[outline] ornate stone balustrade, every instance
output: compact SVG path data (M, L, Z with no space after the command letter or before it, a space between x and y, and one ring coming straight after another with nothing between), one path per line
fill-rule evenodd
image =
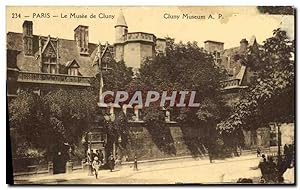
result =
M133 33L129 33L124 36L124 40L127 41L142 41L151 42L155 42L156 38L153 34L151 34L140 32L135 32Z
M18 82L28 82L35 83L54 84L69 85L86 86L90 86L91 78L92 77L74 76L67 75L61 74L54 74L44 73L30 72L20 71L18 77Z

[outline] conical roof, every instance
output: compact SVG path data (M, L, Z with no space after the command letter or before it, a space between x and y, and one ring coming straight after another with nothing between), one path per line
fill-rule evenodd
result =
M125 18L123 14L122 10L120 10L117 20L117 22L115 26L115 27L118 26L126 26L127 28L127 22L126 24Z

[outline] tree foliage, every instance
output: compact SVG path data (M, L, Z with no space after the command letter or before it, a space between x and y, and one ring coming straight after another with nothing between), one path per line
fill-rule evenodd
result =
M16 149L24 144L29 147L45 150L56 143L63 143L74 144L78 143L83 134L88 128L88 124L91 119L91 117L95 112L96 101L95 96L91 90L67 90L59 89L40 96L31 92L25 91L21 91L16 98L9 104L10 126L14 132L13 138L19 136L15 143L20 145L16 145ZM18 140L22 140L19 143Z
M43 98L45 106L49 109L49 116L50 124L59 135L63 141L73 144L78 142L84 132L88 130L88 125L91 120L96 108L96 98L94 94L90 91L86 90L63 90L61 89L57 91L52 91L45 95Z
M143 87L147 89L159 91L159 92L166 91L180 91L184 90L191 91L196 91L195 102L199 102L201 106L198 108L188 108L188 107L177 110L173 110L173 113L178 111L178 116L176 119L187 122L189 121L195 124L202 121L205 123L220 120L224 112L220 111L223 109L223 100L220 92L221 88L219 81L224 79L225 75L224 71L222 70L214 64L213 57L197 45L197 42L189 42L185 44L181 42L177 44L173 41L175 40L168 37L167 42L166 55L159 55L152 59L145 60L141 67L139 75L136 79L139 87Z
M220 128L221 130L229 133L237 129L242 128L255 129L263 126L270 122L293 122L295 114L294 102L295 86L294 82L295 76L294 63L294 41L290 40L287 35L286 32L276 28L273 33L273 37L267 39L259 49L249 49L247 55L241 59L243 63L256 73L253 78L252 83L249 87L243 94L239 102L235 106L233 110L235 110L231 116L220 124Z
M258 6L257 8L260 13L267 14L284 15L294 15L295 13L295 8L292 6Z

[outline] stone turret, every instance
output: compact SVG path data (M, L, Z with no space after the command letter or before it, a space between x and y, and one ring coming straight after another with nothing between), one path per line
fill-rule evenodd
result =
M114 43L115 49L115 57L116 61L120 61L123 60L124 54L124 47L123 43L128 32L128 28L127 24L125 20L125 18L122 11L121 10L118 16L117 21L117 22L115 26L115 45Z
M119 43L124 41L124 34L125 36L128 32L128 28L127 23L126 24L125 18L122 11L121 10L118 16L117 21L117 22L115 26L115 43Z
M158 43L158 49L155 49L157 44L156 37L154 34L142 32L128 32L128 27L124 16L121 10L118 16L117 21L115 28L115 41L114 45L115 53L115 59L118 63L118 61L124 61L126 65L135 69L139 68L146 58L153 58L155 55L157 50L162 53L164 53L164 43L162 43L166 41L160 40Z

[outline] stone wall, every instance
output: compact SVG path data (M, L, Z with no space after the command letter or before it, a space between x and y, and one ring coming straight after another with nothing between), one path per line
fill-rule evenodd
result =
M127 147L121 150L120 153L123 160L127 160L132 161L136 154L138 160L147 160L161 158L165 158L185 156L201 157L206 156L207 152L207 148L205 146L206 142L204 137L206 133L201 127L197 128L189 127L182 127L175 124L170 126L161 127L160 130L152 130L146 127L142 127L141 125L130 128L130 138ZM244 150L256 149L257 147L264 148L268 148L270 140L270 130L267 128L261 128L256 131L243 131L245 143ZM217 139L210 138L211 141L216 141Z
M257 136L257 146L261 148L266 148L270 147L270 129L266 127L264 128L260 128L256 130Z
M141 42L138 41L136 42L132 41L134 42L125 43L124 50L124 60L127 66L135 68L140 68L141 65L145 58L149 57L153 57L154 53L154 48L153 44L149 43Z
M137 68L141 67L140 66L141 60L141 51L140 42L133 42L125 44L124 49L124 60L126 65L130 67Z
M295 131L294 127L294 123L285 123L280 126L281 136L282 134L281 139L281 143L282 145L289 144L293 144L294 142Z
M249 130L243 130L244 140L245 149L257 149L258 147L262 148L266 148L270 147L270 129L266 127L264 128L260 128L256 130L251 131Z
M192 155L195 156L204 156L206 150L199 137L201 136L201 130L194 128L189 127L183 128L176 126L168 127L166 126L157 133L145 127L130 127L130 139L126 149L123 149L121 152L123 158L132 161L136 155L139 160L145 160L159 158L164 158L184 156Z

